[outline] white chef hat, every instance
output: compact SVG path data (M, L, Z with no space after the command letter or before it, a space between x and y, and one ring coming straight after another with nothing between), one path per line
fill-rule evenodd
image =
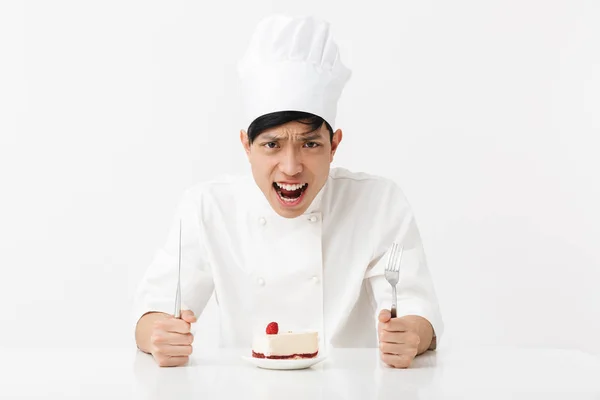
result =
M335 129L338 100L346 83L350 79L351 71L341 62L339 50L332 37L329 23L314 17L295 17L280 15L273 15L264 19L258 24L245 54L238 66L242 89L243 122L245 129L259 116L278 111L299 111L311 113L321 117Z

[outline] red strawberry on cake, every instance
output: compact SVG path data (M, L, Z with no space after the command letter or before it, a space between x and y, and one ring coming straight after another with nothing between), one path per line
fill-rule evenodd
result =
M266 332L268 334L278 334L278 326L277 322L272 322L267 325Z
M252 348L252 356L256 358L279 359L288 359L313 358L317 356L319 348L318 333L310 331L308 332L285 332L279 333L279 326L277 322L270 322L267 326L264 334L258 335L254 338Z

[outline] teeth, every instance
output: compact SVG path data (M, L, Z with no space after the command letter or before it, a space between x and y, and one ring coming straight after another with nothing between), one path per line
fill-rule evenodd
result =
M306 187L306 183L300 184L284 184L276 183L276 185L280 188L290 191L294 191L304 187L305 185Z

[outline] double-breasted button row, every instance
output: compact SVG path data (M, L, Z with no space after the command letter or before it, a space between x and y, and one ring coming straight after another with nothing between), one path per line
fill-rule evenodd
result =
M307 217L307 220L312 223L319 221L319 217L316 215L311 215ZM261 226L265 226L267 223L267 221L265 217L260 217L258 218L258 222Z
M259 286L265 286L266 284L266 283L265 279L261 277L257 277L256 280L256 284ZM316 275L315 275L310 278L310 279L315 285L319 284L321 281L320 277Z

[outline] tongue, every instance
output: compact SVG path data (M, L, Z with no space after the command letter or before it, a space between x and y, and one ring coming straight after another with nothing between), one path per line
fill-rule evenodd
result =
M293 191L289 191L284 189L280 189L281 193L284 197L291 198L297 198L301 195L302 189L295 190Z

